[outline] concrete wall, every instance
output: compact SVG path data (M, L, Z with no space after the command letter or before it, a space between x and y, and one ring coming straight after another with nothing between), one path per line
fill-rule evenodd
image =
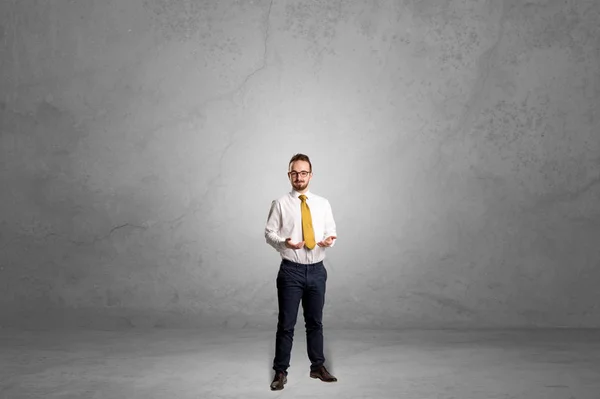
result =
M600 14L600 3L594 0L480 1L224 0L44 1L23 0L0 2L0 325L24 327L77 326L108 328L136 326L260 326L275 329L275 281L279 255L265 243L263 233L270 202L290 189L285 175L289 158L298 151L310 155L314 166L313 191L330 199L338 227L338 243L328 253L329 276L325 326L388 327L600 327Z

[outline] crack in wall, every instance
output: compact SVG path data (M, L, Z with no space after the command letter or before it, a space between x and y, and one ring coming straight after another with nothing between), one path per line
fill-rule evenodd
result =
M505 3L503 2L498 23L499 27L497 37L493 45L486 50L478 59L477 77L470 95L466 103L463 107L464 110L460 116L454 128L443 137L439 144L438 151L440 155L438 158L438 167L443 157L444 146L450 141L459 141L467 135L475 119L481 112L485 103L485 95L489 90L489 86L490 76L498 55L498 49L504 36L505 26L505 21L507 17L507 12Z
M128 227L145 230L149 227L136 225L128 223L126 223L114 227L106 234L104 236L96 237L90 241L82 241L70 240L70 242L76 245L91 245L97 242L106 240L116 231Z
M270 23L274 0L271 0L265 18L265 28L263 38L263 52L261 65L246 76L238 86L229 92L209 98L195 108L200 109L204 108L209 104L223 100L232 100L236 94L240 92L246 88L250 80L262 71L266 69L268 65L267 60L269 51ZM191 211L195 213L202 209L202 204L205 202L208 195L215 185L222 177L224 159L229 150L236 143L236 136L235 131L230 130L227 132L226 145L221 151L218 163L218 170L216 174L206 185L207 189L202 195L200 199L200 205Z
M242 90L247 85L248 81L258 73L264 70L267 66L268 44L269 37L270 33L270 22L273 3L274 0L271 0L268 8L265 25L266 24L263 42L263 46L264 48L262 60L262 65L249 74L244 80L241 84L236 92Z
M201 109L212 103L224 100L232 100L234 96L245 88L246 88L249 81L260 72L266 69L268 65L267 64L268 50L269 48L268 43L270 35L270 22L273 5L274 0L271 0L266 14L265 21L266 19L265 26L266 25L264 34L263 43L264 48L261 65L248 74L237 87L225 93L208 98L195 108Z
M586 183L579 187L571 191L553 194L549 194L545 196L541 199L536 201L534 207L554 205L554 204L564 202L573 202L577 200L585 195L589 192L593 190L596 186L600 185L600 174Z

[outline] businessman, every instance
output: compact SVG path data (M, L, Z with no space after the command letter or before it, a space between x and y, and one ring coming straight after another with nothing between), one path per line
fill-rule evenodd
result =
M325 360L323 346L323 326L322 321L327 275L323 262L326 250L334 245L336 237L336 227L330 204L328 200L309 191L309 184L312 177L312 167L309 157L303 154L296 154L290 160L287 173L291 186L291 191L272 202L265 229L266 242L281 254L281 261L276 280L278 301L278 318L273 366L275 374L270 386L271 390L282 390L286 384L291 355L294 331L300 302L302 303L306 332L308 357L311 363L309 376L327 382L338 381L324 366Z

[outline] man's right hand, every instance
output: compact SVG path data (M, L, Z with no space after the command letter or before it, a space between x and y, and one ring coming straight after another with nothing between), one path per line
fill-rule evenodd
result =
M295 244L291 242L291 238L287 238L285 242L286 247L292 249L302 249L305 243L304 241L298 242L300 243Z

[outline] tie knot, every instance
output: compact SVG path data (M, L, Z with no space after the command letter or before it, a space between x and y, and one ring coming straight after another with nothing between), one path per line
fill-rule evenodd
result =
M302 202L306 201L307 197L304 195L299 195L299 197L298 197Z

